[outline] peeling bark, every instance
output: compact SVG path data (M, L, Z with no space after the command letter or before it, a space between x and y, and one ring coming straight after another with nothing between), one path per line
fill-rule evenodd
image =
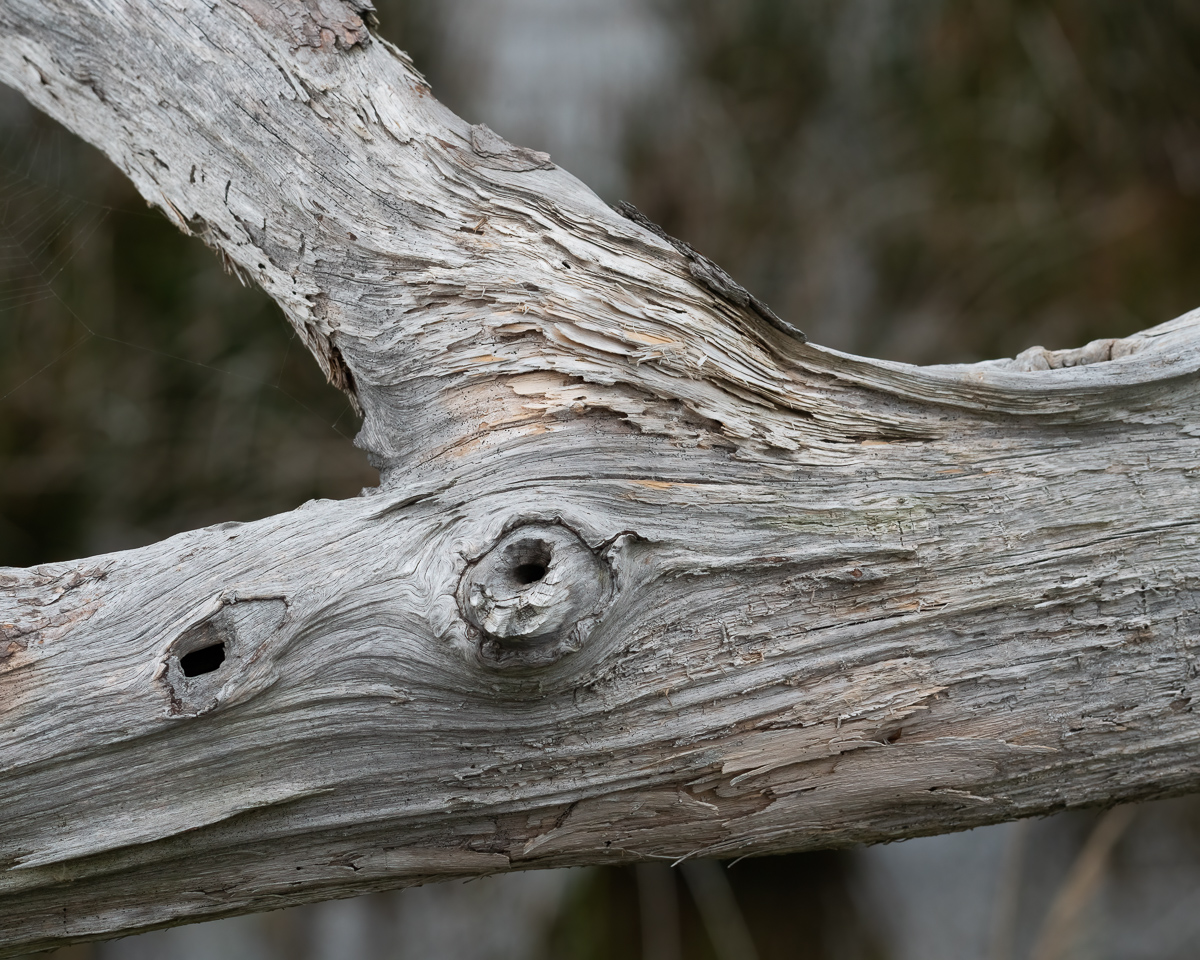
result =
M954 830L1058 809L1197 789L1200 733L1192 707L1200 633L1197 496L1200 312L1123 340L969 366L916 367L852 357L813 345L690 247L606 206L551 160L448 113L402 53L369 33L363 3L165 0L5 0L0 78L109 154L151 202L274 297L331 379L362 406L360 443L383 473L382 487L350 502L317 502L251 525L224 524L104 558L0 572L0 955L411 883L518 868L798 850Z

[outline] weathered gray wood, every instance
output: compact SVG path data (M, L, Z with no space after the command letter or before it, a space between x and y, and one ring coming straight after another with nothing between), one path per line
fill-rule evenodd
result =
M862 359L806 344L708 262L608 207L547 158L459 120L438 104L404 55L375 38L342 0L3 0L0 77L114 158L148 198L274 296L327 371L364 409L361 443L383 471L383 487L351 502L312 502L285 516L187 533L145 549L0 574L0 954L421 881L526 867L785 851L946 831L1055 809L1200 788L1200 730L1192 706L1200 637L1198 515L1200 312L1125 340L971 366L921 368Z

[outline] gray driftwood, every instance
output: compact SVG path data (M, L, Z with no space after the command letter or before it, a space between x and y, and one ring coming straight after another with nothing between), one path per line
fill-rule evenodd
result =
M942 832L1059 809L1200 788L1200 726L1193 711L1200 638L1200 313L1123 340L969 366L923 368L856 358L811 345L699 254L605 204L548 158L448 113L402 53L369 32L370 11L329 0L2 0L0 77L107 153L178 226L205 239L239 275L268 289L327 372L366 415L359 442L383 471L382 487L350 502L311 502L284 516L186 533L144 549L0 574L0 954L431 880L529 867L769 853Z

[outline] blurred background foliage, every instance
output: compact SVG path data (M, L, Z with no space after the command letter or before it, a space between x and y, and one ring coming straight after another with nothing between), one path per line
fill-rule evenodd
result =
M1062 348L1155 325L1200 304L1200 4L1186 0L640 0L377 0L384 34L409 51L451 108L519 143L546 150L610 201L624 198L711 257L820 344L897 360L933 364L1013 355L1031 344ZM351 440L358 425L344 397L326 384L270 300L223 274L213 254L148 209L113 165L6 91L0 91L0 565L27 565L137 546L198 525L283 512L312 497L350 497L377 478ZM381 895L62 951L64 957L322 957L825 958L1191 957L1200 953L1200 819L1191 800L1142 807L1131 827L1087 812L886 847L745 861L727 870L631 867L537 874ZM1053 903L1075 904L1062 947L1045 932ZM1112 834L1100 875L1080 877L1080 853Z
M1123 3L1118 0L877 3L681 0L670 8L682 40L683 78L671 110L644 117L628 141L629 193L649 215L717 260L820 343L917 363L969 361L1013 354L1036 342L1057 349L1150 326L1200 304L1200 100L1200 6L1193 2Z
M0 565L26 565L142 545L179 531L225 520L244 520L281 512L313 497L351 497L375 475L351 445L355 424L346 400L326 385L305 348L296 345L280 312L262 291L246 289L224 274L212 253L148 207L111 163L9 93L0 108L0 411Z

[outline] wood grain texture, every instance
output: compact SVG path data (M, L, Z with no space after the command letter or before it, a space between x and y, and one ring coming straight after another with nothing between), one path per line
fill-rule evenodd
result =
M285 516L187 533L144 549L0 574L0 955L398 885L528 867L780 852L949 831L1058 809L1200 788L1200 728L1192 707L1200 641L1199 312L1127 339L969 366L917 367L857 358L809 344L706 260L606 205L549 159L456 118L437 102L405 56L369 32L370 10L337 0L4 0L0 77L111 156L154 204L274 296L328 374L365 412L360 443L384 473L381 487L349 502L312 502Z

